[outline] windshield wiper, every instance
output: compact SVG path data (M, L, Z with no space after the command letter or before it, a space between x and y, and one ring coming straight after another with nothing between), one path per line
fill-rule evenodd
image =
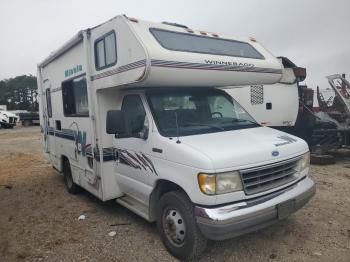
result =
M221 127L213 125L205 124L195 123L191 124L193 123L187 123L189 124L181 125L183 127L199 126L200 126L212 128L214 128L221 131L225 131L225 129Z
M245 122L249 122L249 123L258 125L258 123L250 120L244 119L231 119L233 120L222 122L226 124L226 123L230 123Z

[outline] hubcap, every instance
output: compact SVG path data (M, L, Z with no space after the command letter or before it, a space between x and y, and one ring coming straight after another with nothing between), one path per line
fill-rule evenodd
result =
M172 209L165 210L163 214L163 227L165 231L165 233L169 241L176 246L181 246L184 244L185 234L186 234L185 225L183 218L180 212L176 209L172 208Z

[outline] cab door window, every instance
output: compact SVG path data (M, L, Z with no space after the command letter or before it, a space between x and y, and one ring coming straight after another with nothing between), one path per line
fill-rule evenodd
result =
M129 136L134 137L138 135L142 130L143 129L146 115L146 113L142 103L142 101L139 95L126 95L123 100L122 107L121 109L124 114L126 125L126 135Z

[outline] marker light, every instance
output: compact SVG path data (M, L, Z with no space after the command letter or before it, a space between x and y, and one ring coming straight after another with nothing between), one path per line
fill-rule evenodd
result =
M133 22L138 23L139 21L135 18L133 18L129 17L128 19Z
M251 40L249 41L256 42L258 41L254 38L252 37L248 38Z

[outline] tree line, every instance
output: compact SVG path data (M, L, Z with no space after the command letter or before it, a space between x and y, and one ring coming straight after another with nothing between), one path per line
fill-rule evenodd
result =
M35 76L31 75L23 75L12 78L6 79L0 81L0 105L7 105L7 110L19 110L38 111L37 88L37 80Z

